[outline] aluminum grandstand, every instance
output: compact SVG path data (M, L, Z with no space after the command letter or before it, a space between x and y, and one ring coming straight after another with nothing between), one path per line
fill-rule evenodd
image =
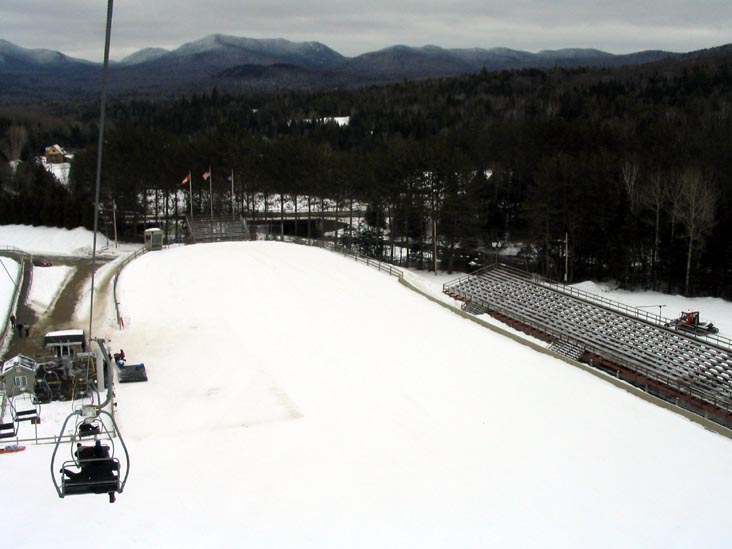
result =
M550 343L550 349L575 360L580 360L614 375L653 394L728 427L732 426L732 347L725 338L700 338L664 327L664 319L644 311L554 283L504 265L486 268L444 285L443 292L464 303L463 309L474 314L487 313L519 329Z

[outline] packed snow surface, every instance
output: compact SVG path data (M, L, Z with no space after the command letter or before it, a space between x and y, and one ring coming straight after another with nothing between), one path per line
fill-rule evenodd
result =
M186 247L150 254L132 263L121 278L122 305L129 329L108 335L126 350L130 362L146 361L152 380L146 385L119 386L119 418L132 452L133 468L127 490L112 507L100 495L57 500L47 470L49 447L31 447L22 454L1 456L2 503L20 526L24 512L43 507L43 520L63 528L55 514L90 514L91 536L114 533L112 545L186 546L247 540L256 546L426 546L640 544L687 546L703 541L718 547L730 532L716 512L729 485L712 473L730 458L730 442L549 358L531 352L445 312L375 271L326 252L273 243L243 243ZM37 254L73 255L91 250L90 233L39 228L0 226L0 241ZM612 292L585 284L581 288L635 305L667 304L670 309L698 308L725 331L730 306L721 300L694 300L658 294ZM36 268L30 301L50 302L60 286L59 274ZM52 535L11 526L9 543L32 547L58 541ZM63 403L45 407L41 436L64 418ZM438 293L445 278L408 273L409 278L430 293ZM592 507L622 509L609 514L589 512ZM144 530L121 528L121 523L143 524ZM716 487L711 495L694 488L704 485ZM17 263L2 259L16 277Z
M396 279L326 250L260 241L196 245L145 254L125 267L117 287L128 328L107 333L114 351L124 347L129 363L145 362L150 382L117 386L117 417L131 453L130 477L126 489L111 506L104 495L58 498L49 479L50 446L30 446L25 452L0 456L0 504L5 516L4 547L78 547L80 542L115 547L396 547L725 547L732 535L728 512L732 442L568 364L532 350L468 321L402 286Z

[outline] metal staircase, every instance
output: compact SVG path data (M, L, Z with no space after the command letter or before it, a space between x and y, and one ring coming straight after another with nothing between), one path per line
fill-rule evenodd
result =
M250 239L250 232L245 219L240 216L197 216L193 217L187 217L187 225L189 233L189 242L193 243L226 241L238 241Z

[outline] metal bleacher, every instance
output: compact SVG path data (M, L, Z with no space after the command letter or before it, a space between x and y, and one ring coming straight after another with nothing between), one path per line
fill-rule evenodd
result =
M497 317L539 333L552 344L551 349L575 359L586 356L588 362L616 366L634 377L635 384L671 401L685 400L685 407L706 416L711 412L715 417L711 419L728 426L732 426L732 347L723 345L722 340L706 341L664 327L661 319L646 312L619 304L600 303L598 299L583 298L563 290L561 286L506 266L501 265L487 268L443 285L445 293L465 303L463 308L474 313L489 312ZM649 383L656 389L648 390Z
M187 224L189 232L189 242L194 243L224 241L229 241L250 240L250 234L248 226L245 219L240 216L209 216L204 215L200 216L187 217Z

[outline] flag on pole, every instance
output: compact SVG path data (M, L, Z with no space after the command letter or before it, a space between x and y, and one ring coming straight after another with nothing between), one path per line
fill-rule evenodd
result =
M184 186L189 183L190 183L190 174L189 174L181 181L181 185Z
M204 180L208 180L208 179L210 176L210 167L209 170L205 172L202 176Z

